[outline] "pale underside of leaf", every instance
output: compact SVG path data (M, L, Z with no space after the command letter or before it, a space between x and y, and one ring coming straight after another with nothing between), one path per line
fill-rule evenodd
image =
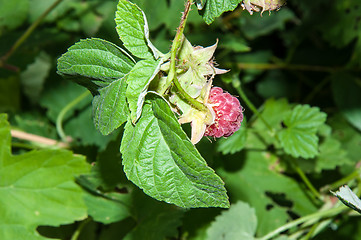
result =
M137 121L141 114L145 96L147 93L148 87L150 83L154 78L160 70L160 66L163 62L161 59L156 61L152 59L145 59L147 60L142 60L137 63L127 77L127 81L128 85L126 92L127 99L129 104L129 108L131 112L131 118L133 123Z
M120 38L125 46L133 55L143 59L155 57L156 59L159 57L158 52L159 52L152 44L149 39L149 31L148 26L145 15L141 9L140 9L134 4L126 0L120 0L118 4L115 21L117 26L116 29Z
M332 192L335 196L341 200L344 204L353 209L361 214L361 201L353 191L346 185L341 187L340 187L338 191L335 192L337 193Z

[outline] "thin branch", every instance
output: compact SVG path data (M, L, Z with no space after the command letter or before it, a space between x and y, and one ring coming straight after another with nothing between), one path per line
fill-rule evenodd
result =
M68 144L63 142L59 142L55 140L37 135L32 134L28 133L18 130L11 130L11 133L12 137L16 138L33 142L49 146L56 146L62 148L68 148L69 146Z
M182 41L183 33L185 26L186 22L190 9L192 3L191 0L188 0L185 7L185 10L182 15L179 27L177 28L177 32L172 44L170 62L170 67L168 75L166 81L164 90L165 91L160 93L162 96L169 87L173 81L174 78L176 78L176 56L179 48L180 48Z
M62 141L66 142L70 142L69 141L63 129L62 124L66 113L74 107L82 100L90 94L90 93L87 89L85 92L80 95L72 101L65 106L60 112L57 117L56 122L56 127L58 134L62 140Z

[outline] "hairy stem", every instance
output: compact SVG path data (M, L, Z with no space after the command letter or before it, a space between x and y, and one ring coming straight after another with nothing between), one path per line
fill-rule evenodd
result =
M177 28L177 32L172 44L170 60L170 66L168 75L166 81L165 85L166 87L164 91L159 94L164 95L165 91L169 88L173 81L176 77L176 59L177 53L182 43L183 33L185 26L186 22L190 9L192 3L191 0L188 0L185 7L185 10L182 15L179 27Z
M185 9L182 15L179 27L177 28L177 32L173 42L170 54L170 65L168 74L164 88L161 90L160 94L163 96L172 84L177 88L177 92L183 100L185 100L187 103L201 111L208 111L207 107L206 107L200 102L191 97L181 86L177 78L176 60L177 54L181 45L183 41L183 34L186 23L187 18L191 8L192 2L191 0L188 0L185 5Z

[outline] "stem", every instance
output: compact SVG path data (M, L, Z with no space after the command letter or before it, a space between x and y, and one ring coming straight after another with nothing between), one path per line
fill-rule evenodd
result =
M314 235L315 231L319 225L319 223L315 223L317 224L314 224L306 235L307 236L305 236L300 240L309 240Z
M14 44L6 54L1 58L0 62L0 66L6 65L3 63L7 61L7 60L18 48L30 35L43 20L59 3L63 1L64 0L58 0L52 4L36 21L32 23L29 27L23 34Z
M192 106L196 108L201 111L206 112L208 111L207 107L200 102L199 102L193 98L188 94L187 94L181 86L176 76L173 80L173 82L178 91L177 93L181 95L181 97L185 100Z
M192 106L199 110L204 112L208 111L207 107L206 107L200 102L191 97L181 86L177 78L176 65L176 59L177 53L183 41L183 34L187 18L192 4L192 0L188 0L185 6L185 9L181 18L180 24L178 28L177 27L177 32L173 42L171 50L170 63L169 71L164 88L160 92L161 95L163 95L171 85L173 83L177 89L179 96Z
M321 201L323 201L323 199L319 192L316 189L311 182L307 177L300 167L294 162L292 160L290 161L289 161L291 165L300 177L307 187L311 192L314 196L315 198Z
M272 127L263 117L258 111L256 107L253 104L248 98L242 89L240 85L237 87L235 87L243 101L244 101L250 110L258 117L271 132L274 132L274 129Z
M169 88L171 84L176 77L176 67L175 69L176 63L176 57L178 50L181 45L182 41L183 33L188 15L190 10L191 4L191 0L187 0L186 7L185 5L185 10L182 15L179 27L177 28L177 32L172 44L170 62L170 67L168 75L166 81L165 86L166 86L163 91L164 92L160 92L161 95L164 95L165 91Z
M56 127L58 134L62 140L62 141L67 142L68 142L67 138L62 126L63 119L66 113L74 107L82 100L90 94L91 93L87 90L82 94L80 95L75 99L66 105L60 112L56 120Z
M87 224L92 220L89 218L88 218L86 219L80 223L78 227L72 236L71 240L77 240L82 230L85 226Z
M11 130L11 133L12 137L33 142L43 145L52 146L56 146L61 148L65 148L70 147L65 143L59 142L55 140L32 134L17 130Z
M278 228L273 231L262 237L257 239L258 240L267 240L283 232L296 226L300 224L308 221L315 218L320 219L329 216L333 216L337 215L343 211L347 209L348 208L344 206L340 206L335 208L334 208L323 211L317 212L300 218L290 222Z

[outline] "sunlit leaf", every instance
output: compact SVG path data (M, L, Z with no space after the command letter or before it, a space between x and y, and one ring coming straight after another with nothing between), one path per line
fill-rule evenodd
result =
M77 175L87 173L90 167L82 156L75 156L72 152L64 150L45 150L33 151L18 155L12 155L10 149L11 138L9 125L6 120L6 115L2 114L0 118L0 196L0 239L47 239L39 235L36 231L37 226L42 225L57 226L61 224L67 224L87 217L86 208L83 199L83 193L80 187L75 183L74 178Z
M148 60L142 60L138 62L134 67L129 74L126 79L128 86L126 90L126 94L127 100L129 104L129 108L131 112L131 118L134 123L139 117L140 117L145 96L147 92L149 84L154 78L159 71L162 61L160 60L146 59Z
M157 60L158 56L158 51L152 44L149 39L149 32L148 25L145 14L143 12L138 6L126 0L120 0L117 7L115 22L116 20L116 29L120 38L127 49L135 56L141 58L151 58L154 56Z
M194 146L183 131L173 113L167 103L161 98L151 95L152 96L144 106L142 115L134 127L128 120L125 130L120 149L123 155L123 160L124 170L128 178L144 191L147 194L158 200L175 204L184 208L207 207L229 207L228 198L222 181L206 163Z
M316 134L318 127L324 123L326 119L326 114L319 111L319 108L315 107L311 107L308 105L298 105L284 117L284 123L286 127L280 131L278 135L282 146L284 148L285 152L295 157L311 158L318 155L318 138Z
M98 89L107 86L114 81L122 78L131 70L134 65L134 61L125 51L114 44L104 40L95 38L82 40L69 48L67 52L58 59L58 73L69 78L77 83L86 87L95 95Z
M224 12L233 10L237 7L240 2L240 0L207 0L205 4L204 11L202 14L203 16L204 21L208 24L210 24L218 17Z

